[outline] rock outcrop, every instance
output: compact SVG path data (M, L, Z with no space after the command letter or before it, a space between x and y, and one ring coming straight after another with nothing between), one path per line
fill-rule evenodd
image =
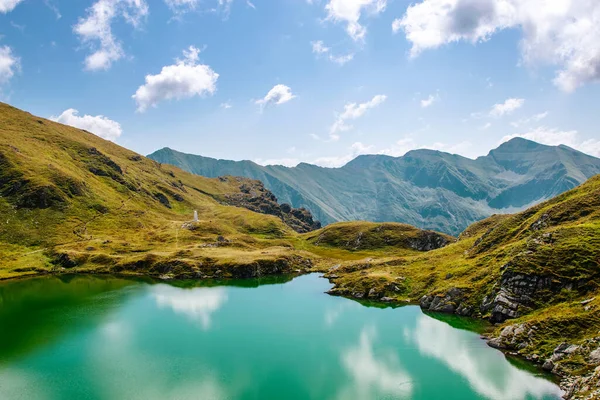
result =
M459 315L466 316L472 315L473 311L472 307L463 304L463 300L465 297L465 291L462 289L452 288L444 294L432 295L426 295L421 298L420 303L421 308L425 311L449 313L455 313Z
M565 399L595 399L600 398L600 337L585 340L577 343L560 343L546 358L539 355L539 351L532 342L532 338L536 335L544 335L540 328L529 323L522 323L505 326L498 336L489 339L487 344L492 347L520 355L539 366L543 369L560 377ZM571 370L572 362L576 359L583 359L587 364L587 373L579 371L574 377Z
M422 251L429 251L440 248L444 247L452 242L445 236L433 231L422 230L417 237L408 239L409 246L415 250Z
M226 204L245 208L255 212L271 215L278 217L285 223L297 232L304 233L312 231L321 228L321 223L314 220L310 211L304 208L292 208L288 203L279 204L276 196L270 191L265 188L262 182L245 178L227 176L218 178L223 181L234 180L239 183L240 193L226 196L225 201Z
M495 290L484 298L481 304L480 309L482 315L490 314L490 322L503 322L508 319L516 318L536 307L536 303L546 301L550 296L559 292L564 289L572 290L578 288L581 284L576 281L567 280L552 276L547 276L531 274L524 274L506 270L508 265L502 268L505 269L501 276L499 289Z

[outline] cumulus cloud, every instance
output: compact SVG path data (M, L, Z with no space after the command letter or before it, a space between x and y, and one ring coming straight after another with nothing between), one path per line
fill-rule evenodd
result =
M600 157L600 141L595 139L584 140L580 138L579 134L576 130L564 131L554 128L539 127L537 128L525 133L508 135L502 138L500 142L505 142L516 137L520 137L543 144L554 146L565 145L591 155L598 157Z
M78 116L78 110L71 108L66 110L60 116L51 116L50 119L54 121L88 131L102 138L109 140L114 141L120 137L122 133L122 129L120 124L102 115L92 116L90 115Z
M330 139L335 141L339 139L339 132L348 131L354 127L347 122L362 117L368 110L376 107L383 103L387 99L387 95L376 95L370 100L364 103L356 104L358 103L350 103L345 105L343 112L338 114L336 120L330 128Z
M122 58L125 54L120 42L115 36L112 31L112 24L117 18L121 18L136 28L140 25L142 21L148 14L148 7L145 0L98 0L86 10L86 16L80 19L73 29L83 43L91 49L92 53L87 56L85 60L85 68L92 71L109 69L113 63Z
M367 31L365 27L360 24L360 20L363 13L368 13L375 15L384 11L386 6L387 0L330 0L325 7L327 14L327 19L337 22L341 22L346 24L346 31L354 41L360 41L364 39Z
M495 104L490 111L489 115L493 117L501 117L512 113L516 110L523 106L525 101L524 99L513 98L509 98L502 103Z
M23 1L24 0L0 0L0 13L7 13L13 10L17 5Z
M600 24L600 3L596 0L560 1L534 0L423 0L422 2L409 6L404 16L394 21L391 28L395 31L403 30L408 41L412 42L411 56L415 57L424 50L431 49L453 42L464 41L475 43L488 40L492 35L504 29L519 28L522 34L520 45L523 62L528 65L542 64L558 66L554 81L555 85L565 91L570 92L587 83L600 81L600 32L597 28Z
M9 46L2 46L0 49L0 84L4 84L8 82L20 69L20 58L15 55L12 50Z
M277 84L270 90L264 98L255 101L256 104L261 106L261 109L266 106L270 104L280 105L290 101L291 100L296 97L292 92L290 87L282 84Z
M422 108L427 108L429 107L439 100L439 95L435 94L436 95L431 94L433 95L429 95L427 98L420 101L420 104Z
M325 45L323 41L319 40L320 41L315 41L311 42L312 52L319 56L326 55L329 60L339 65L343 65L350 61L354 59L354 54L350 53L343 55L336 55L332 54L331 49Z
M216 85L219 75L211 69L208 65L198 64L200 50L191 45L188 49L183 51L184 59L177 59L175 64L163 67L159 74L146 76L144 85L140 86L132 97L136 101L139 112L144 112L150 107L156 107L159 102L165 100L189 98L196 96L211 95L216 91Z

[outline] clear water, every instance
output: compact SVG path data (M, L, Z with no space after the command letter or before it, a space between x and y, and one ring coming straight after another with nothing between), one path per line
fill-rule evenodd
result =
M476 333L450 326L460 326L461 321L454 319L443 322L423 314L418 307L384 308L366 307L353 301L323 294L331 285L314 274L287 281L283 278L273 280L233 282L239 286L223 286L184 282L168 284L104 277L50 277L0 283L0 399L399 399L558 399L561 391L551 382L513 365L499 352L488 347Z

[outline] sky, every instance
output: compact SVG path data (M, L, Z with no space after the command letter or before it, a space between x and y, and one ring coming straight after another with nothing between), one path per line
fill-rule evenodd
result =
M0 0L0 100L32 113L87 130L144 155L164 147L211 157L292 166L302 161L335 168L362 154L402 155L411 149L430 148L476 158L517 135L549 145L563 144L600 157L600 2L593 0L223 0Z

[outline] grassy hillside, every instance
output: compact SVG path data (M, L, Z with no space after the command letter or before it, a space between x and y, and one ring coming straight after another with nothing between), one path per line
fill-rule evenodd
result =
M249 161L236 162L186 154L165 148L148 156L158 161L178 166L187 171L204 176L211 177L227 174L258 179L281 200L295 207L305 207L325 224L341 221L361 220L402 222L424 229L431 229L456 236L472 223L496 213L516 212L569 190L600 172L600 160L565 146L547 146L517 137L475 160L434 150L414 150L401 157L378 155L362 155L340 168L324 168L304 163L292 168L274 165L262 166Z
M416 255L382 258L368 262L349 262L327 272L335 284L332 294L396 302L420 302L423 309L435 312L444 312L488 319L499 324L490 343L495 346L516 352L558 374L579 376L579 393L592 392L600 377L594 370L600 362L600 337L600 176L595 176L582 185L551 200L514 215L496 215L471 226L462 234L457 242L440 249ZM573 344L569 351L563 351Z
M337 258L354 260L381 253L382 249L372 248L360 253L344 249L325 250L306 241L297 231L304 232L319 226L307 211L277 204L277 199L258 182L236 177L204 178L146 158L87 132L40 118L0 103L0 259L0 279L43 272L112 272L146 274L167 277L216 277L225 276L246 277L307 269L314 263L333 264ZM193 210L199 211L199 222L192 224Z
M234 260L241 263L250 263L256 260L275 261L297 256L288 248L279 246L278 239L294 234L278 217L255 213L242 208L224 205L229 199L241 196L240 186L250 182L237 179L209 179L189 174L174 167L162 165L84 131L33 116L4 104L0 104L0 218L2 225L0 232L0 277L6 277L55 268L79 268L135 271L145 269L165 274L183 269L197 272L203 263L210 265L230 264ZM183 228L184 222L192 220L193 210L199 210L200 222Z

